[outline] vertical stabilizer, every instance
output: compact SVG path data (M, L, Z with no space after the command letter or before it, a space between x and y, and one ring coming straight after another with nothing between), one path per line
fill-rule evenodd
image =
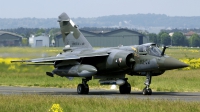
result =
M92 47L85 37L84 36L80 31L77 26L78 25L75 25L73 21L70 19L66 13L62 13L59 17L59 18L58 22L60 23L60 27L63 39L64 44L66 45L70 45L72 47L90 48L92 48Z

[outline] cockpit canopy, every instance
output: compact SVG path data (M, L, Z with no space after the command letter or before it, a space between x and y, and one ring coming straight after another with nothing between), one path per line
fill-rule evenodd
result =
M145 44L141 45L138 46L138 52L141 53L147 53L147 54L160 57L161 55L161 51L157 46L156 44L150 43L149 44Z

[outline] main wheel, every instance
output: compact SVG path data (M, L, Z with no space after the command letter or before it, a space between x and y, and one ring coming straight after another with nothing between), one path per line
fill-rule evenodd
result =
M126 88L126 94L130 94L131 90L131 86L130 83L127 83Z
M83 94L88 94L89 92L89 87L87 83L85 87L84 85L84 90Z
M121 94L130 94L131 90L131 85L129 83L125 83L124 85L119 86L119 90Z
M85 88L83 84L78 84L77 89L77 93L79 94L83 94L85 90Z

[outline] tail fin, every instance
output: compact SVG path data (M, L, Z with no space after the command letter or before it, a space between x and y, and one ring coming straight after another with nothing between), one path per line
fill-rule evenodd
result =
M85 37L84 36L80 31L77 26L78 25L75 25L71 19L70 19L66 13L62 13L59 17L59 18L58 22L60 23L60 27L63 39L64 44L66 45L70 45L72 47L90 48L92 48L92 47Z

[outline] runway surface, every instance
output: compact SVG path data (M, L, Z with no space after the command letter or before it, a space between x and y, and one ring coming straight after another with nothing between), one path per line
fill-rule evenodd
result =
M30 94L49 95L63 95L75 97L97 97L116 98L128 98L147 99L158 99L163 100L161 99L170 100L175 100L192 101L196 101L200 102L200 92L153 92L153 94L151 95L142 95L142 92L134 91L131 92L131 94L120 94L118 90L98 90L90 89L90 91L88 95L81 95L77 94L76 89L60 88L49 88L31 87L14 87L4 86L0 86L0 94L8 95L15 94Z

